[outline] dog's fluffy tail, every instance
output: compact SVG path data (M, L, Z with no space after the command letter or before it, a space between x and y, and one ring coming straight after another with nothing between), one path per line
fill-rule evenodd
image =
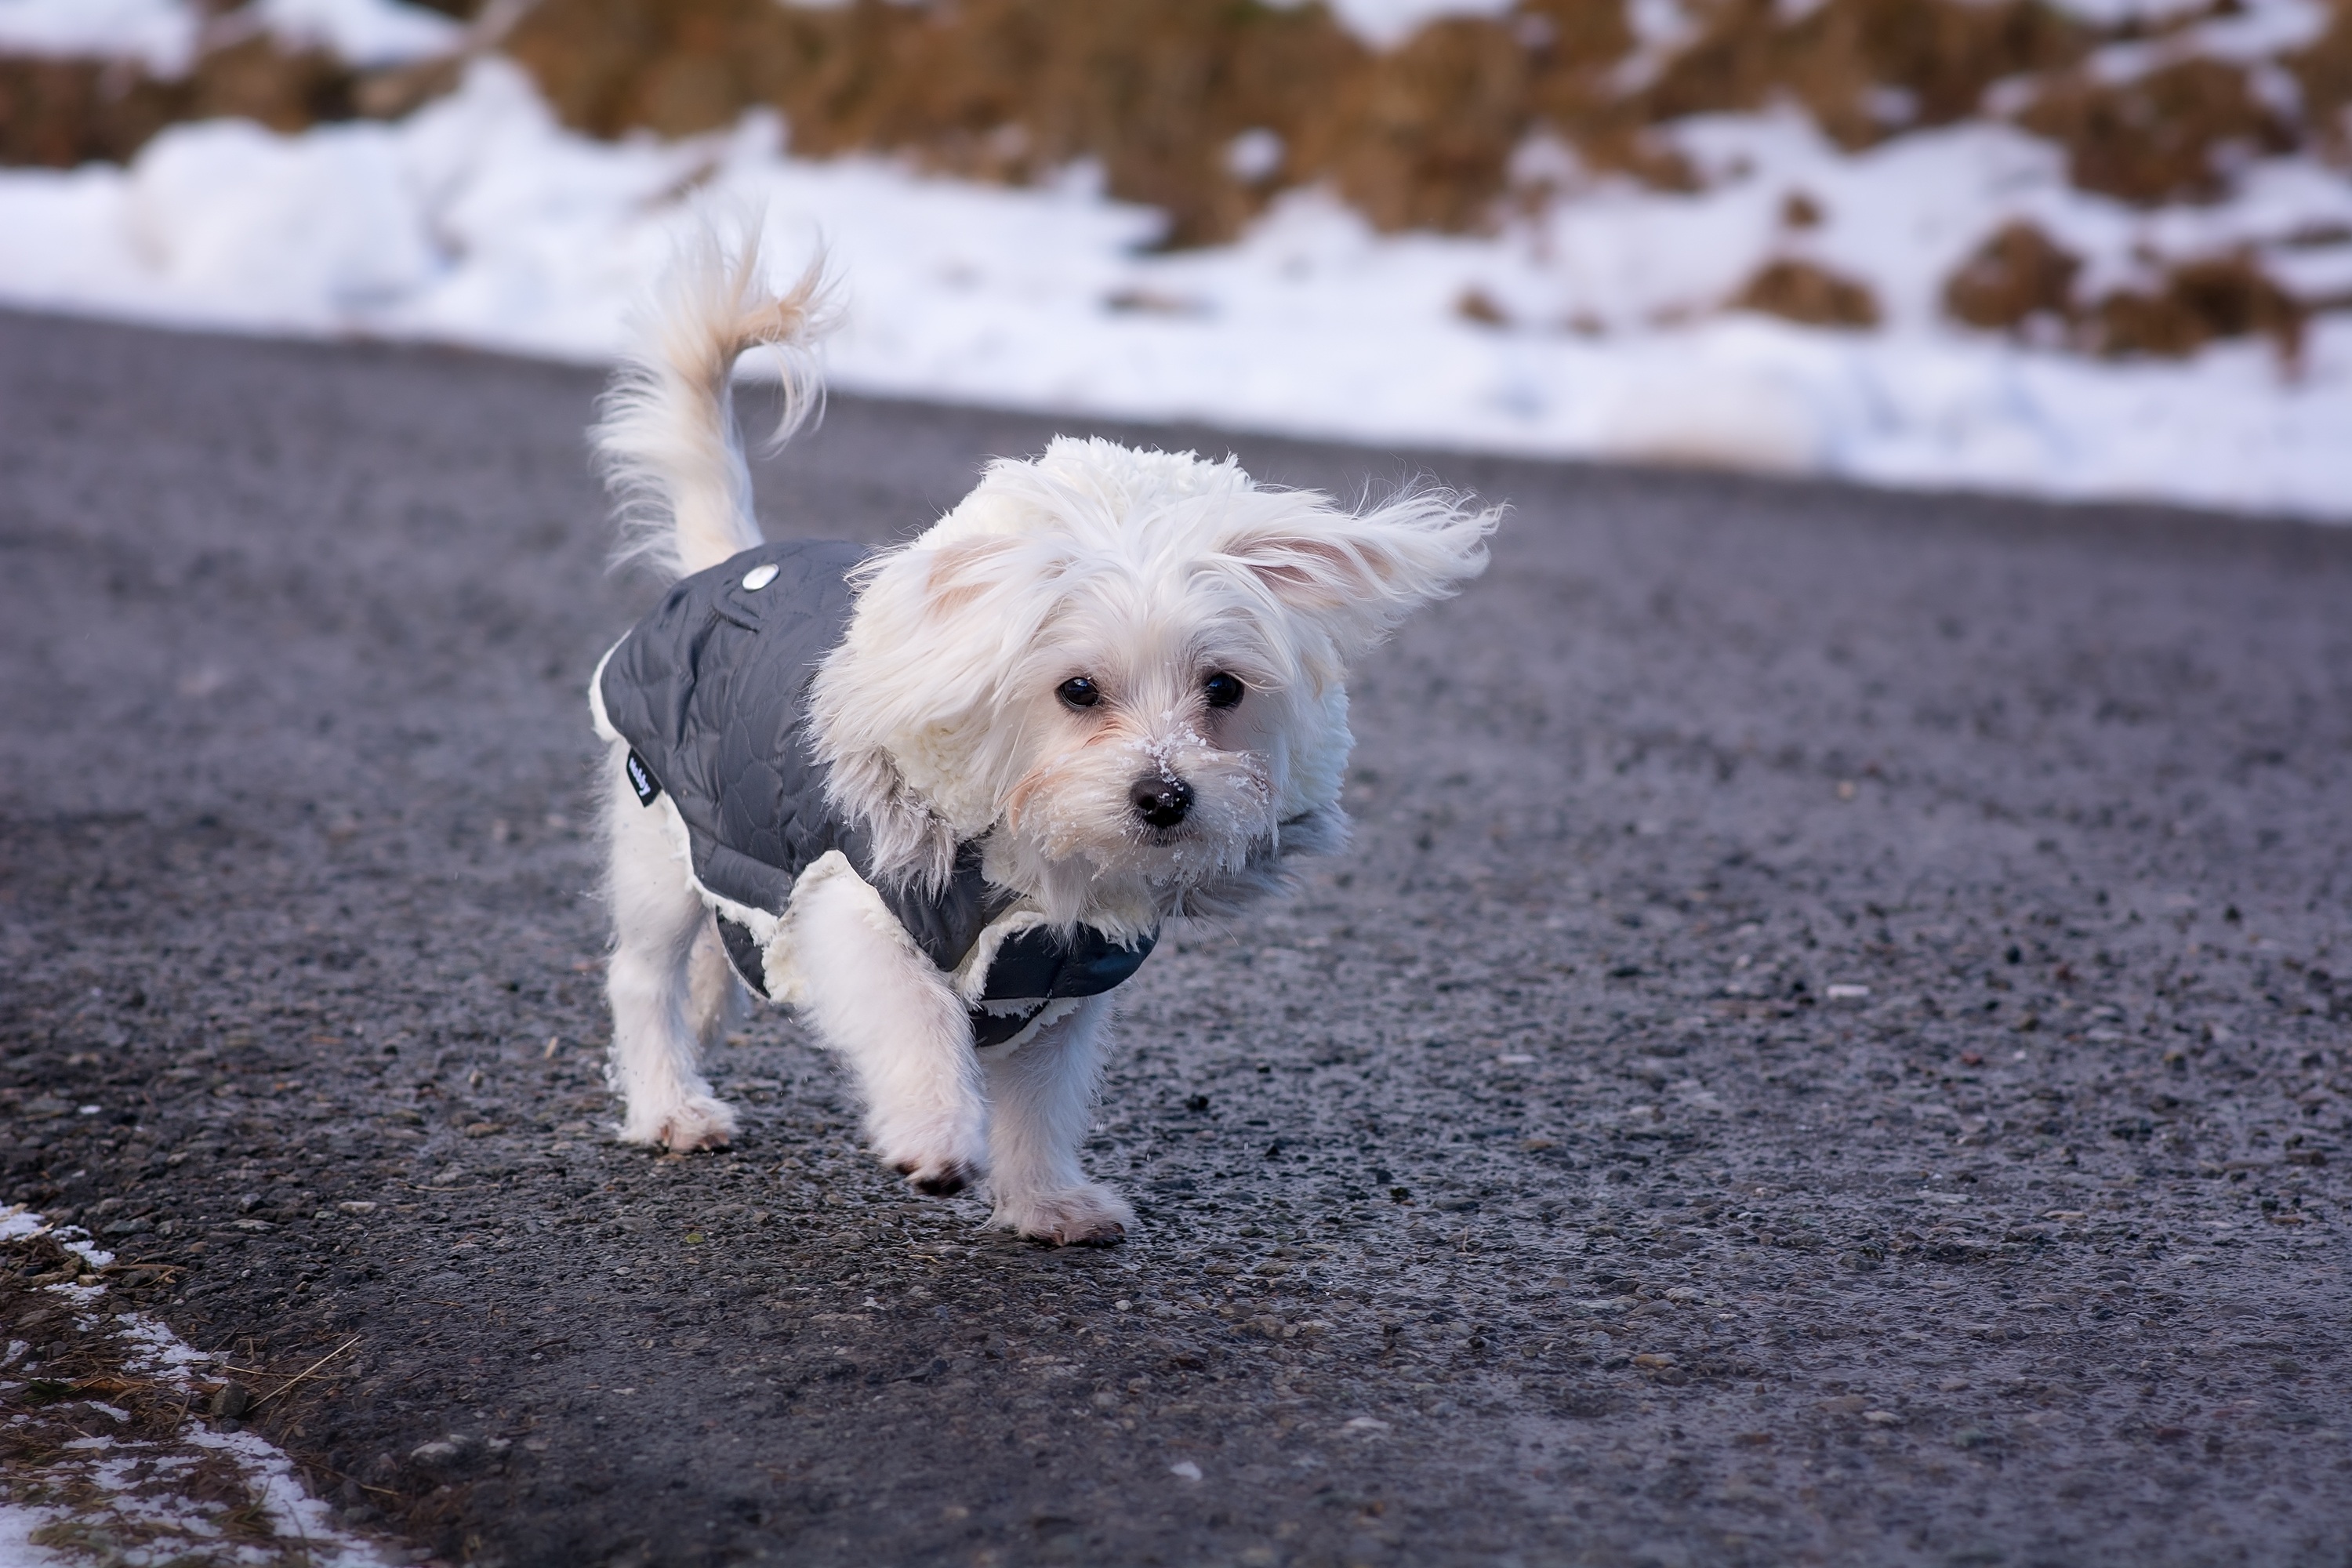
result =
M670 579L701 571L761 542L750 479L731 406L732 370L739 356L754 347L773 346L782 363L782 409L773 445L788 439L822 401L813 349L832 324L821 256L790 289L779 293L763 280L757 223L745 223L740 242L731 247L708 224L683 246L599 406L600 419L592 433L600 468L618 502L621 536L615 562L641 562Z

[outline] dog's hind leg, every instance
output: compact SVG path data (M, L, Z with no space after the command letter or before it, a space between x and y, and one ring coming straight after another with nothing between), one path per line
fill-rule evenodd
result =
M1087 1181L1077 1153L1090 1126L1103 1058L1115 1011L1110 996L1099 995L1081 1001L1073 1013L1041 1027L1030 1039L1006 1053L989 1052L984 1068L991 1104L990 1158L994 1226L1055 1245L1106 1245L1121 1240L1135 1219L1130 1206L1112 1188Z
M608 1080L624 1100L623 1141L683 1151L727 1144L736 1129L735 1113L716 1099L698 1068L698 1028L724 1028L725 1003L711 1004L700 944L717 944L708 912L659 816L660 807L644 807L623 782L618 763L610 771L618 788L610 806L610 896L615 936L606 983L614 1029Z
M705 1054L723 1043L728 1031L746 1016L746 993L728 958L715 921L706 918L688 959L688 1020L698 1045Z
M911 943L871 888L847 871L803 884L795 893L790 916L795 968L804 981L800 1007L823 1040L845 1058L861 1082L871 1146L883 1163L903 1173L918 1191L941 1195L960 1190L980 1175L985 1159L985 1109L965 1010L944 974Z

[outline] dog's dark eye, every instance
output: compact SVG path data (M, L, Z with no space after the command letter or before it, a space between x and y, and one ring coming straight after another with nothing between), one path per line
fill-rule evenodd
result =
M1229 709L1238 704L1244 698L1246 689L1243 681L1228 673L1219 672L1210 676L1204 683L1203 690L1209 706L1213 709Z
M1100 700L1100 692L1090 678L1081 676L1065 681L1057 689L1057 696L1068 706L1077 709L1092 708Z

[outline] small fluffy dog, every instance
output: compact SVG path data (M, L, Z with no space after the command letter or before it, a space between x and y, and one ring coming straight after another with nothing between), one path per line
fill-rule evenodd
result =
M1229 914L1284 886L1291 856L1337 849L1346 837L1339 795L1349 749L1346 667L1412 611L1482 571L1496 514L1427 490L1352 512L1318 493L1259 487L1234 463L1060 437L1035 461L998 459L957 507L909 543L874 554L843 543L762 543L730 402L738 355L765 344L785 353L786 437L815 391L808 352L825 326L816 271L781 294L762 285L757 247L704 237L684 251L605 403L595 442L625 508L625 550L677 579L663 605L606 654L591 686L596 728L608 745L613 1087L625 1099L625 1141L683 1151L726 1143L737 1124L697 1066L733 1018L741 986L796 1009L857 1076L874 1152L927 1194L985 1181L998 1226L1050 1244L1108 1244L1124 1237L1132 1210L1078 1163L1115 1009L1110 991L1141 963L1165 920Z

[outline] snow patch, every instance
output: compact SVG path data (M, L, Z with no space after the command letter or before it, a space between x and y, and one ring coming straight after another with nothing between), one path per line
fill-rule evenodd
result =
M463 26L449 16L397 0L256 0L250 9L273 34L290 44L322 48L359 69L376 68L409 63L457 48L466 33Z
M1671 131L1707 186L1681 194L1584 174L1563 148L1523 160L1551 193L1494 236L1380 235L1328 193L1290 192L1233 245L1163 254L1158 214L1106 199L1087 169L1046 186L1013 190L931 177L885 158L792 159L772 114L687 142L593 142L562 129L522 72L493 58L473 62L459 90L399 122L332 124L289 138L231 121L173 126L125 169L0 171L0 300L191 327L452 342L587 363L607 362L698 205L763 211L780 277L824 244L848 292L847 325L827 346L829 380L845 390L1148 420L1173 419L1378 445L1711 464L1910 486L2145 499L2344 519L2352 508L2352 312L2315 317L2295 365L2266 341L2224 342L2184 362L2105 362L1957 328L1942 313L1943 280L2007 221L2030 221L2082 259L2084 293L2143 285L2165 264L2244 249L2297 289L2352 287L2352 184L2306 157L2258 163L2223 202L2145 212L2071 187L2057 148L1985 121L1913 134L1849 155L1795 113L1703 117ZM1872 331L1815 329L1724 308L1759 268L1777 259L1810 263L1867 288L1881 319Z
M0 52L53 57L118 58L137 60L156 75L173 76L184 72L194 58L202 17L187 0L0 0Z
M194 62L205 24L204 10L190 0L0 0L0 53L131 59L161 77L182 76ZM464 39L465 28L448 16L399 0L256 0L234 18L235 26L259 26L290 48L315 47L332 53L352 67L369 69L405 64L451 51Z
M191 1385L190 1370L209 1363L214 1357L187 1344L159 1321L142 1313L125 1313L117 1319L121 1334L135 1346L134 1356L126 1362L126 1367L175 1388L185 1389Z
M343 1531L324 1504L310 1494L287 1455L255 1432L208 1428L190 1414L168 1437L127 1437L87 1431L60 1444L67 1455L47 1464L32 1503L0 1500L0 1568L47 1568L87 1559L34 1543L34 1535L61 1523L125 1563L203 1560L261 1564L299 1563L308 1568L384 1568L394 1560L386 1552ZM122 1370L184 1394L195 1392L192 1371L213 1360L143 1313L125 1313L110 1320ZM218 1518L225 1505L213 1483L193 1491L197 1460L207 1450L223 1454L268 1518L274 1539L258 1537L241 1525L236 1542L225 1540ZM112 1255L91 1247L74 1226L52 1227L39 1214L21 1205L0 1209L0 1246L46 1235L100 1268L112 1262ZM5 1396L19 1385L0 1381L0 1405L10 1426L40 1422L44 1406L11 1405ZM104 1284L65 1283L46 1289L85 1309L105 1295ZM68 1406L82 1418L124 1422L129 1412L93 1397ZM40 1376L22 1342L11 1342L4 1365L9 1374ZM102 1332L96 1319L81 1317L79 1331Z
M1516 0L1325 0L1328 8L1343 26L1375 49L1390 49L1406 41L1412 34L1432 22L1456 16L1494 18L1507 15Z

